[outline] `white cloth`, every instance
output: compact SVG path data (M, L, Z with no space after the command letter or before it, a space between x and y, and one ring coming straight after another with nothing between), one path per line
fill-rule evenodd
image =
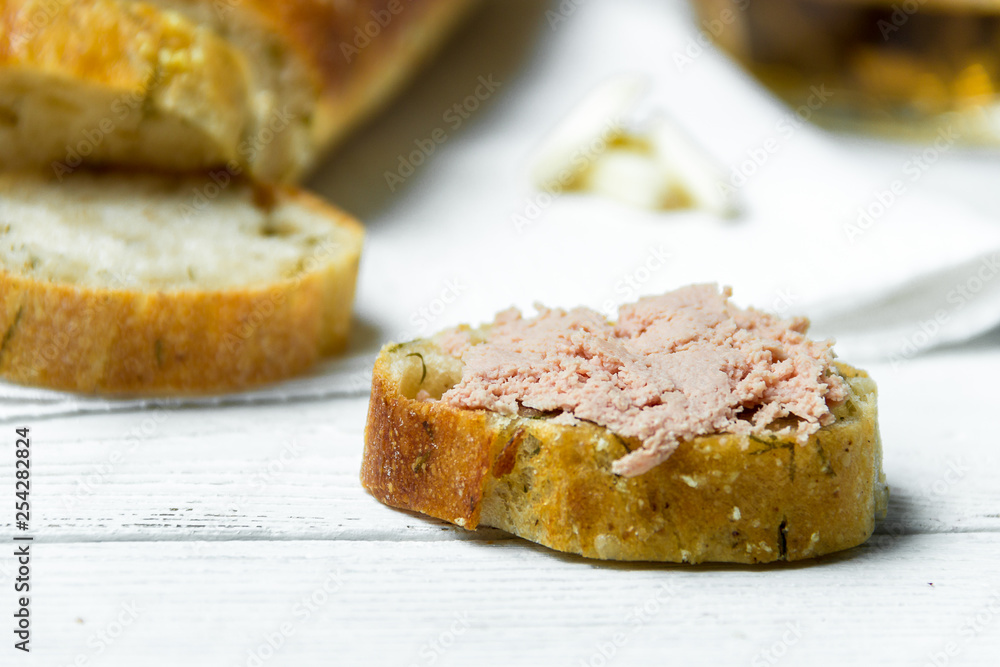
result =
M925 186L961 149L940 143L936 162L926 170L899 158L899 147L885 152L817 129L780 104L724 56L709 48L697 54L698 27L684 5L653 0L591 0L562 4L571 9L564 21L524 3L493 2L464 32L459 44L386 115L348 144L313 178L312 187L364 217L369 227L356 307L362 325L352 358L326 363L313 376L252 392L203 400L214 402L267 400L364 392L365 370L382 342L420 336L460 322L482 322L512 304L528 311L536 301L553 306L587 305L612 314L616 305L697 281L732 285L737 303L812 318L814 335L837 337L839 354L846 359L906 358L941 344L968 339L1000 323L1000 225L979 208ZM591 88L623 71L645 73L653 84L642 113L667 112L722 165L748 175L738 189L745 213L737 220L719 220L701 212L651 213L586 195L544 196L529 187L528 159L545 136ZM67 408L101 410L149 406L149 401L107 401L0 385L0 419ZM511 47L511 27L524 31L510 13L528 13L537 42ZM996 159L976 155L977 172L1000 173ZM674 55L687 50L693 59L679 67ZM519 63L511 68L508 55L517 47ZM925 148L914 145L901 153L919 155ZM405 182L385 178L388 171L405 176ZM859 219L859 208L871 211L871 221ZM896 180L895 202L886 203Z

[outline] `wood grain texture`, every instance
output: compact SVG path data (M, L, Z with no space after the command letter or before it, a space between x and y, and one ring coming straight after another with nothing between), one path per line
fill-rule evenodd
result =
M878 383L885 466L892 493L888 517L865 546L838 555L796 565L749 567L602 564L556 553L496 531L471 532L382 506L363 491L358 480L367 402L363 397L239 405L166 408L32 419L34 492L35 664L63 667L80 658L88 665L251 665L270 650L268 638L281 645L265 665L408 665L509 664L515 660L557 665L601 664L601 648L616 652L607 665L662 665L668 657L683 664L842 664L850 660L889 665L923 665L952 641L959 650L953 664L991 664L1000 646L1000 615L988 610L1000 588L996 558L1000 545L1000 492L996 484L998 456L988 420L954 420L956 414L988 414L995 400L987 390L1000 367L1000 351L933 356L900 366L869 366ZM11 557L0 557L0 590L10 590ZM962 377L947 393L926 391L943 377ZM327 601L306 615L302 600L314 595ZM12 441L0 437L0 462L12 457ZM11 488L10 466L1 465L0 490ZM2 542L9 540L11 517L4 514ZM120 637L106 645L99 633L120 632Z
M48 418L94 414L131 412L142 410L219 407L267 403L286 403L292 401L367 395L371 382L371 372L375 354L358 352L346 356L329 358L322 361L311 371L296 378L245 391L207 396L107 398L26 386L0 381L0 423L17 423L38 418Z
M785 664L843 664L860 658L864 664L916 665L950 641L962 641L962 665L984 660L997 645L1000 617L966 642L960 633L966 618L979 612L1000 589L1000 576L993 567L1000 534L910 536L885 553L867 546L805 566L603 566L518 541L393 544L384 542L156 543L37 545L38 613L36 658L44 664L69 664L81 655L100 665L170 664L168 660L187 665L243 665L271 639L282 646L266 664L403 665L508 664L518 656L526 664L579 665L617 641L615 665L663 665L666 654L688 665L749 664L787 637ZM122 615L134 617L102 653L99 631L109 633Z
M358 481L367 398L344 398L220 407L156 408L152 410L33 420L35 478L46 491L36 497L36 539L51 541L170 539L424 539L423 534L475 536L459 529L441 530L443 524L381 506L363 491ZM880 386L881 429L885 447L885 468L891 489L889 517L875 529L881 533L920 533L1000 531L1000 495L994 479L1000 458L988 423L917 420L912 416L936 410L945 415L988 409L989 397L973 388L987 385L992 364L1000 368L1000 353L988 363L971 355L923 360L894 372L889 366L871 369ZM919 378L941 374L946 369L967 379L949 395L928 395ZM10 485L10 468L1 467L0 489ZM13 443L6 439L0 446L0 456L8 456ZM1 517L7 530L11 517Z

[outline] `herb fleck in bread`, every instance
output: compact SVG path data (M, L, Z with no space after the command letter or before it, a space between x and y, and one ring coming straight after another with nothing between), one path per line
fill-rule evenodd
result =
M206 177L80 171L60 182L34 174L0 174L0 376L15 382L85 392L164 394L222 391L283 379L306 370L323 355L342 350L348 337L363 230L353 219L303 192L290 188L253 185L237 180L222 188Z
M457 407L441 397L463 380L464 361L451 353L447 333L431 339L384 347L375 364L361 481L378 500L393 506L417 511L472 529L480 525L496 527L552 548L599 559L667 561L696 563L710 561L752 563L809 558L855 546L867 540L887 504L888 493L881 467L881 446L877 425L875 383L862 371L837 363L834 371L843 381L846 399L832 409L833 419L803 440L792 430L775 427L771 432L703 435L680 443L667 460L634 477L614 474L613 465L641 445L589 421L570 421L544 414L503 414L488 410ZM488 338L490 327L464 331L474 346Z

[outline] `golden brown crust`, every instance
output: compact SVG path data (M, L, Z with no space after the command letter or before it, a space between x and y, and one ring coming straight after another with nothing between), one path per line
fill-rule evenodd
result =
M400 2L402 9L370 45L358 53L356 60L348 61L339 44L353 44L356 26L363 26L371 20L371 10L386 11L388 0L363 0L355 3L357 17L354 22L339 21L329 24L338 37L326 36L325 49L316 48L320 42L312 42L311 53L324 54L325 60L319 64L325 80L324 90L317 114L317 144L320 148L315 157L334 144L356 125L388 101L439 48L444 39L475 4L475 0L430 0L423 2ZM335 39L338 43L336 54L331 47Z
M153 164L170 169L198 169L238 158L238 148L251 112L244 58L222 38L177 15L168 15L145 3L124 3L113 0L77 0L68 5L38 0L10 0L0 8L0 106L8 117L2 138L13 147L0 154L0 167L40 166L72 170L80 159L90 164ZM145 135L134 132L139 125L147 128Z
M346 347L363 231L358 223L306 193L282 188L276 196L328 215L331 223L351 230L355 245L321 261L297 276L271 285L246 289L154 291L81 287L40 281L0 270L0 376L15 382L57 389L86 392L154 394L193 394L240 389L293 376L311 367L322 356Z
M235 172L246 170L258 180L287 182L300 179L328 147L381 104L429 57L474 0L291 0L279 3L268 0L85 0L62 4L36 0L13 0L0 6L0 137L16 148L0 156L0 166L55 168L63 173L85 163L91 165L139 165L175 171L226 167Z
M484 484L491 465L495 438L487 413L441 409L442 405L402 398L388 375L376 366L366 431L366 442L361 478L364 486L383 502L398 507L419 511L471 529L478 525Z
M323 153L382 105L433 55L444 39L475 4L476 0L350 0L344 3L325 0L294 0L286 2L254 0L246 5L287 49L308 65L307 69L319 92L311 120L312 144L307 161L285 176L294 180L314 165Z
M422 512L472 529L481 524L499 528L555 549L599 559L701 562L757 563L808 558L856 546L871 536L876 517L884 511L888 496L881 470L881 447L877 427L874 384L860 371L841 366L854 394L836 423L819 431L804 447L782 438L764 439L713 435L682 444L669 460L644 475L629 479L612 474L611 463L625 454L628 444L602 427L582 422L575 426L556 425L545 419L510 418L484 411L462 410L438 401L418 400L405 396L392 369L393 356L409 353L406 346L384 349L375 367L361 479L364 487L385 504Z
M354 75L360 64L362 69L389 59L404 57L400 42L412 37L415 29L429 34L441 31L471 4L472 0L353 0L347 2L333 2L329 0L288 0L281 2L266 0L252 0L249 4L275 32L284 36L290 48L311 65L326 88L334 90Z

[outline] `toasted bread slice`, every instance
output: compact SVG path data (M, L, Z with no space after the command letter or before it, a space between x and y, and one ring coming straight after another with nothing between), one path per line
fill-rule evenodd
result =
M876 384L863 372L842 364L836 365L848 388L848 400L834 410L836 420L799 445L792 435L747 436L714 434L682 443L669 459L646 473L630 478L613 474L612 464L637 446L602 427L585 421L568 426L544 417L505 416L495 412L457 408L438 398L462 379L463 361L444 352L437 338L384 347L375 364L361 481L378 500L395 507L421 512L469 528L493 526L560 551L601 559L699 563L708 561L754 563L810 558L862 544L872 533L876 518L886 511L888 495L881 464L881 445L876 422ZM473 339L483 339L486 328L472 332Z
M26 174L0 174L0 376L21 383L75 391L150 394L199 393L242 388L299 374L325 355L342 349L347 341L363 232L353 219L302 191L214 180L204 176L185 177L81 171L61 180Z
M393 12L380 0L292 0L280 3L269 0L84 0L57 3L46 0L9 0L0 7L0 146L0 169L45 167L60 176L86 165L136 165L176 171L219 168L265 181L293 181L302 176L326 148L397 89L450 30L472 0L433 0L417 3L392 3Z

